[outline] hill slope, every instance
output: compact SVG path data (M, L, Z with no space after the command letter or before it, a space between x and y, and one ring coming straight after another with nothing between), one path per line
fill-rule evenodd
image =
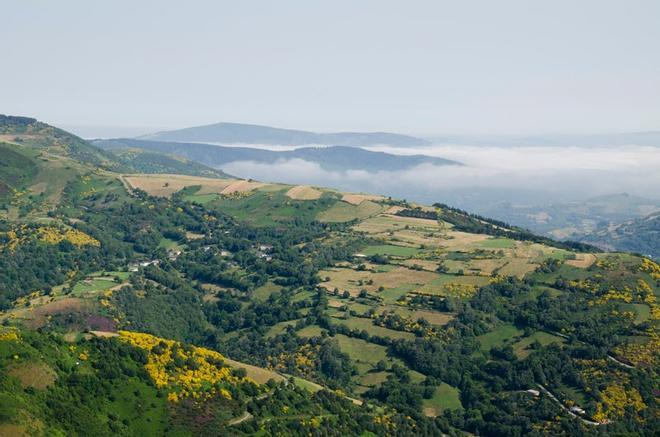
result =
M660 259L660 211L647 216L623 222L624 223L605 225L597 228L591 232L580 239L603 248L606 250L618 250L639 253L652 257L656 259Z
M120 175L64 156L44 154L41 146L7 143L22 171L3 173L18 188L44 177L45 188L66 182L57 197L50 197L51 209L30 208L40 197L16 192L6 210L0 211L0 433L12 435L214 435L526 435L541 432L552 435L651 435L659 428L658 401L660 264L633 254L599 252L586 245L561 243L444 205L419 205L375 195L343 193L331 189L179 175ZM43 166L33 177L29 163Z
M265 126L235 123L218 123L215 124L162 132L142 136L138 139L158 141L197 142L207 143L293 145L315 145L358 146L384 145L399 146L419 146L429 144L426 140L405 135L382 132L364 133L349 132L329 133L317 133L306 131L276 128Z
M240 161L251 161L259 163L272 163L278 160L300 159L317 163L326 170L351 170L388 171L404 169L423 164L438 165L461 165L455 161L422 155L414 155L402 156L370 151L358 148L333 146L327 147L300 148L292 151L275 151L245 147L232 147L193 143L167 142L124 139L113 139L109 140L96 140L93 144L108 150L129 147L161 152L182 157L209 166L218 168L230 163Z

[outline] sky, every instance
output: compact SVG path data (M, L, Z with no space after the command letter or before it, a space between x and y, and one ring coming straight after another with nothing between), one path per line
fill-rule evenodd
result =
M5 0L2 6L0 81L0 113L31 116L90 135L133 134L226 121L253 123L313 130L391 131L421 135L468 134L591 133L660 130L660 0L442 1L335 0L331 1L173 1Z

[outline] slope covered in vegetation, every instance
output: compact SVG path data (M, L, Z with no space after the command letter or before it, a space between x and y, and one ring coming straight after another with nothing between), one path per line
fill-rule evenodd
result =
M426 435L653 434L658 428L658 342L660 265L639 255L600 252L586 245L560 243L443 205L415 205L383 197L341 193L326 189L187 176L123 176L33 146L12 142L7 146L40 169L5 200L0 221L0 432L40 435L217 435ZM62 187L57 196L45 190L49 208L42 208L43 199L35 193L20 195L22 185L34 184L44 167Z

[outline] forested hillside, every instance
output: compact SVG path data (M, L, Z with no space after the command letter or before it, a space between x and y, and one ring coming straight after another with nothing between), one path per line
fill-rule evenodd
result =
M0 435L468 435L654 435L660 427L657 402L658 380L660 265L639 255L603 252L584 244L560 242L441 204L425 206L375 195L340 192L325 188L191 175L122 174L71 153L68 137L44 135L35 143L20 124L6 123L0 154L13 164L0 166L0 273Z

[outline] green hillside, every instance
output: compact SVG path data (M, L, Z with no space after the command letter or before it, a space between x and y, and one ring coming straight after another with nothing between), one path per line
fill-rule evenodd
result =
M658 405L660 264L636 254L602 252L588 245L560 242L441 204L426 206L374 195L343 193L330 189L191 175L121 174L64 155L58 138L20 141L4 137L2 147L14 164L0 167L0 180L13 191L0 204L0 435L550 435L651 435L660 427Z
M165 173L207 177L224 178L230 177L220 170L214 169L195 162L172 155L133 148L128 149L114 149L110 151L125 166L130 168L132 173L147 173L152 174Z

